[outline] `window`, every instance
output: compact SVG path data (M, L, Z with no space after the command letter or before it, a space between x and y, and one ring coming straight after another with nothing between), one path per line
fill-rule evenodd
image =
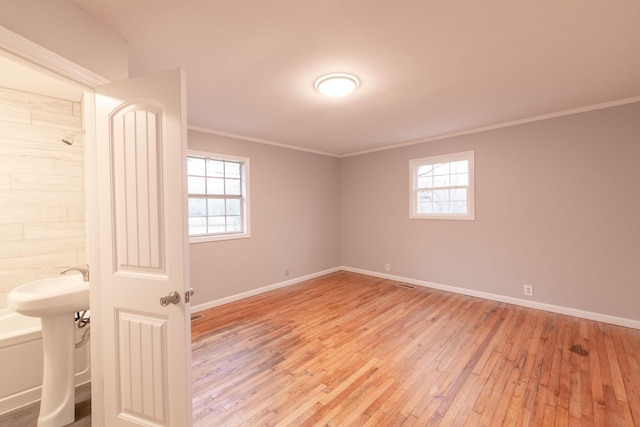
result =
M456 153L410 160L411 188L411 198L410 217L420 219L444 219L475 220L474 197L474 151Z
M193 243L249 237L249 200L248 196L249 182L249 159L239 157L217 154L189 151L187 158L189 232L190 243Z

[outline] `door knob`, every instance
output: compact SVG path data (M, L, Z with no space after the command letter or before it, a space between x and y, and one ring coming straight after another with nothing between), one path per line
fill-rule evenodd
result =
M176 304L180 302L180 295L177 291L173 291L168 295L160 298L160 305L164 307L170 304Z

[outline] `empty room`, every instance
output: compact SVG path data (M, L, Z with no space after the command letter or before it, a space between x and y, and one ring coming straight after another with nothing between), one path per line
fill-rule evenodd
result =
M0 0L0 426L571 426L640 426L640 76L640 2L479 2L254 1Z

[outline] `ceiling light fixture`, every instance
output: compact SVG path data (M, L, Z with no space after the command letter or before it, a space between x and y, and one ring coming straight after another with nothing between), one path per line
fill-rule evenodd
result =
M350 74L340 73L335 73L331 74L325 75L316 80L315 87L317 91L324 95L332 97L341 97L349 94L359 87L360 81L356 76Z

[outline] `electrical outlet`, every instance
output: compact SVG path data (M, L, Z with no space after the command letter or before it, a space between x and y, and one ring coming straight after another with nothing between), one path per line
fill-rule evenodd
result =
M385 271L390 271L391 269L390 264L385 264Z
M284 274L286 275L284 276L289 276L290 272L289 269L286 269Z
M534 294L533 289L533 285L524 284L523 286L524 290L524 295L527 296L533 296Z

